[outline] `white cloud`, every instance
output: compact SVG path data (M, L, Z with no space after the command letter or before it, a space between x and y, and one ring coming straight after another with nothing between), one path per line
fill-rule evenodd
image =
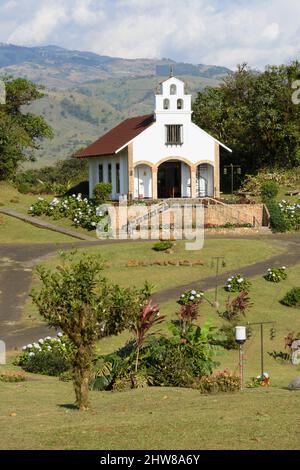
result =
M280 29L278 23L274 22L265 27L262 33L262 37L272 40L274 40L278 37Z
M44 44L56 44L73 49L89 50L102 54L129 58L144 57L169 57L188 62L217 64L232 67L245 60L253 66L261 67L268 63L280 63L296 57L299 52L299 29L300 0L255 0L251 2L244 0L55 0L48 1L47 5L39 0L27 0L26 4L18 0L7 0L2 6L0 1L0 40L29 45ZM14 31L9 33L5 24L14 25Z

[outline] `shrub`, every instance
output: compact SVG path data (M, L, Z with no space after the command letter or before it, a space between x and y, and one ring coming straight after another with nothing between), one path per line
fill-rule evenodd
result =
M285 200L282 200L278 205L280 209L281 213L282 216L284 220L288 230L300 230L300 204L293 204L289 203Z
M293 307L300 307L300 287L294 287L296 288L292 288L289 292L288 291L282 300L281 301L282 304L286 306Z
M280 268L269 268L266 275L263 277L268 281L277 283L280 282L281 280L285 280L287 277L286 269L284 266Z
M172 248L173 246L173 242L167 240L165 241L160 241L154 244L156 245L153 246L153 250L158 251L165 251Z
M20 372L10 371L0 371L0 382L21 382L25 381L25 377L24 373Z
M28 211L30 215L35 216L47 215L55 220L63 218L70 218L75 226L84 228L88 230L95 230L97 225L105 216L104 212L94 202L90 201L86 198L82 198L80 193L76 196L75 194L59 199L55 197L51 202L49 202L40 196L36 203L32 204Z
M240 378L233 373L228 371L229 370L225 370L208 376L204 376L194 383L194 387L200 389L202 393L232 392L240 389Z
M249 281L239 274L229 277L226 283L224 289L230 292L236 292L247 291L251 285L250 281Z
M96 203L97 204L101 204L107 201L110 197L112 190L112 185L113 184L109 183L99 182L101 183L96 184L93 191L94 199Z
M272 200L265 201L270 215L270 225L273 232L286 232L289 228L287 222L279 205L276 201Z
M262 199L264 202L271 199L274 199L277 195L279 191L279 189L278 184L274 181L265 181L261 186L261 193Z
M16 359L15 364L21 366L25 371L35 373L52 376L58 376L70 369L72 353L73 348L71 343L68 338L60 333L59 332L57 338L52 338L49 336L43 339L40 339L37 343L29 344L23 347L23 353Z

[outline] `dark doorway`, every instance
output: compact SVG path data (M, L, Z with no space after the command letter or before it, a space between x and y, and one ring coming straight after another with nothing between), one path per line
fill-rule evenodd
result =
M159 166L158 171L157 184L158 182L158 198L181 198L181 162L175 162L169 161L164 163Z

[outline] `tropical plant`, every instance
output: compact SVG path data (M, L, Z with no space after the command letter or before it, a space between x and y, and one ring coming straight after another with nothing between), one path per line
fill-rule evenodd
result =
M144 345L146 341L154 333L149 333L152 327L159 324L163 321L165 317L160 315L158 305L152 305L151 300L147 300L143 305L142 303L140 310L136 315L129 323L129 330L134 334L135 340L136 354L135 369L136 373L138 369L140 350Z
M202 291L198 291L193 289L191 289L184 292L180 297L177 302L180 306L180 310L177 313L182 334L184 335L188 327L198 318L199 312L199 307L202 301L204 294Z

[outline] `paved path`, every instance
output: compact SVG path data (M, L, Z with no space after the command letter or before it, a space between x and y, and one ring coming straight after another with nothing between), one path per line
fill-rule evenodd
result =
M31 224L39 228L43 228L44 229L53 231L78 239L88 241L97 241L97 238L86 235L74 230L72 230L55 225L34 217L21 213L9 208L0 207L0 213L10 216Z
M49 333L48 327L44 325L31 327L22 325L19 321L27 298L32 276L32 271L36 264L56 253L58 249L69 249L76 246L81 247L93 246L100 244L120 243L119 239L102 241L89 241L57 244L11 245L0 245L0 338L5 340L8 349L19 347ZM245 237L235 235L217 236L208 236L214 239L223 238L244 239L246 244L248 239L257 239L274 241L285 247L287 251L263 261L239 269L240 273L250 277L263 274L270 265L284 265L289 266L300 263L300 236L292 235L270 235L266 236L256 235ZM191 283L165 289L157 293L154 297L156 301L161 303L176 298L186 289L194 287L207 289L215 287L215 276L197 280ZM225 281L232 272L225 272L218 277L218 284L223 285ZM125 240L121 243L131 243Z

